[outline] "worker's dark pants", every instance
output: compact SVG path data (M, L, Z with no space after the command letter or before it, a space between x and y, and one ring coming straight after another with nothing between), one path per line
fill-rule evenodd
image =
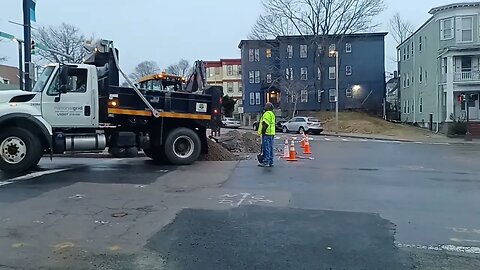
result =
M268 165L273 165L273 161L274 157L273 158L274 149L273 151L274 140L274 136L272 135L262 135L262 146L263 160L263 164Z

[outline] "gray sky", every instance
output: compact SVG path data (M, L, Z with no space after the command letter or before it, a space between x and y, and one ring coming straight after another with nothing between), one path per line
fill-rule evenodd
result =
M71 0L37 0L37 26L50 25L57 25L64 22L78 26L85 35L113 40L120 51L121 66L127 73L131 72L135 65L144 60L155 60L162 68L183 58L193 61L197 59L214 60L221 58L239 58L238 44L241 39L245 39L261 10L260 0L178 0L174 2L163 0L110 0L106 1L90 0L75 1ZM388 9L375 19L381 24L377 31L388 31L388 22L394 13L398 12L418 28L429 16L428 12L432 7L452 3L452 0L385 0ZM0 30L23 38L21 27L7 22L10 21L22 22L22 0L1 0L0 17ZM7 64L17 65L17 52L15 43L3 39L0 43L0 56L8 56ZM386 37L386 70L392 72L395 68L395 44L391 36Z

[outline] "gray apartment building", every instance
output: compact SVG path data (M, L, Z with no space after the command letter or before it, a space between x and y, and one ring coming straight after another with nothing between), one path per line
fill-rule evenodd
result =
M299 111L328 110L335 110L336 64L335 57L329 53L337 50L339 57L339 110L358 109L374 111L381 111L385 92L384 39L387 33L366 33L341 36L324 36L320 37L304 36L280 36L275 39L265 40L244 40L240 41L243 89L243 104L245 113L254 119L262 110L265 102L271 102L283 111L292 109L294 103Z
M451 4L434 8L429 11L432 16L415 32L401 44L397 48L400 79L401 121L413 123L439 131L447 132L454 120L465 120L467 108L469 112L469 118L473 121L480 121L480 106L479 102L480 86L480 25L479 14L480 2L463 3ZM461 93L466 95L472 99L468 104L458 102L458 97ZM430 127L430 119L433 123Z

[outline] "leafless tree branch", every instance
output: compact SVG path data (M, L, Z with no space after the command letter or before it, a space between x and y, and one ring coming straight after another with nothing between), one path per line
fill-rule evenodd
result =
M134 81L136 81L141 78L145 76L157 73L160 70L158 64L154 61L144 61L140 63L134 68L134 71L128 76Z
M40 58L49 62L53 62L57 63L62 62L66 62L81 63L83 60L87 52L84 48L84 42L88 39L80 32L79 28L73 25L62 23L61 25L44 27L40 28L37 32L33 34L33 39L35 42L45 46L53 51L48 51L37 49ZM59 52L70 56L73 59L69 59L55 52ZM89 40L93 40L92 36Z
M393 37L397 44L400 44L408 38L414 32L414 28L412 24L401 17L399 13L396 13L390 20L390 29Z
M176 63L169 65L166 69L166 71L167 73L179 76L186 77L191 73L191 69L192 69L188 60L184 59L182 59L177 63Z

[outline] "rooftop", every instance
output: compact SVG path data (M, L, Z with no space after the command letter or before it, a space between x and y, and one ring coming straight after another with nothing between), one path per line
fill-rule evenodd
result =
M299 35L292 35L290 36L278 36L274 39L256 40L241 40L238 46L240 48L242 47L244 43L251 42L274 42L285 39L293 39L304 38L315 37L312 35L307 35L303 36ZM345 37L351 37L355 38L362 37L382 37L386 36L389 32L375 32L373 33L363 33L347 34L342 36ZM326 37L332 38L336 38L342 35L326 35Z
M441 6L433 8L428 12L433 15L439 12L451 9L465 8L474 7L480 7L480 2L462 2L458 3L455 3Z

